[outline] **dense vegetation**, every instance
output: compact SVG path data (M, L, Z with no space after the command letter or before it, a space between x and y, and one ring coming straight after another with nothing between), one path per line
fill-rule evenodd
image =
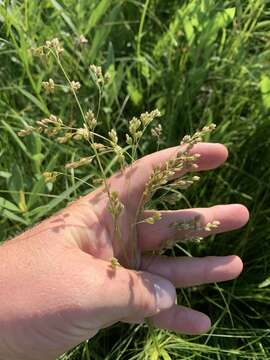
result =
M185 244L174 249L174 254L186 253L199 256L237 254L241 256L245 265L244 272L237 280L223 284L203 286L179 291L179 302L210 314L213 321L212 330L206 335L195 337L182 336L158 330L150 337L146 326L117 325L101 332L94 338L65 355L60 359L152 359L158 359L156 344L160 347L162 359L270 359L270 317L269 313L270 291L270 196L269 192L270 160L269 114L270 108L270 7L266 0L202 0L198 1L170 0L44 0L40 1L20 0L0 0L0 202L1 242L48 216L72 200L89 191L89 187L73 176L62 176L53 184L45 184L42 172L55 170L64 172L63 163L74 160L74 148L70 143L60 144L45 136L33 135L22 139L16 134L20 129L51 113L57 114L66 122L80 124L81 118L73 98L64 91L58 91L53 95L46 95L42 89L41 82L52 78L60 84L63 77L53 60L46 62L34 57L30 49L44 44L46 40L58 37L64 47L63 61L65 68L72 78L82 84L79 96L82 105L96 111L98 104L98 92L88 72L89 64L101 65L111 76L110 82L105 86L97 130L101 134L107 134L112 127L116 129L123 144L130 117L157 108L162 112L163 137L158 147L162 148L178 144L183 135L212 122L217 123L217 129L211 137L211 141L224 143L229 149L229 159L220 169L203 174L202 181L184 194L192 206L209 206L221 203L244 203L251 211L250 223L242 230L206 239L199 244ZM145 134L140 150L141 155L157 150L151 134ZM90 168L78 170L75 176L97 185L90 179L99 173L93 164ZM103 159L108 177L115 169L115 161L111 155ZM89 42L82 47L76 45L76 40L82 33ZM88 152L83 144L78 150L82 156ZM183 199L176 207L187 207L187 202Z

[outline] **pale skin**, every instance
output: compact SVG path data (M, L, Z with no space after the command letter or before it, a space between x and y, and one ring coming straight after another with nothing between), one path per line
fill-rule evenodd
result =
M92 337L101 329L120 321L135 323L144 321L147 317L157 327L188 334L206 333L210 326L210 319L204 313L175 304L175 288L191 286L234 279L241 273L243 265L241 259L236 255L198 258L182 257L177 258L149 255L149 251L161 249L166 241L181 236L170 224L200 214L203 225L216 219L221 222L216 232L225 232L242 227L248 220L248 211L244 206L237 204L212 206L214 207L162 212L162 219L153 225L141 224L137 228L138 242L137 249L140 253L138 270L129 269L127 257L133 241L130 230L144 186L155 166L161 165L179 151L179 147L168 149L146 156L125 171L118 173L109 179L109 189L118 191L120 200L125 205L120 223L122 240L120 244L114 240L113 226L108 209L108 196L102 187L78 200L58 213L0 247L0 360L51 360L83 341ZM227 157L227 150L222 144L197 144L191 152L201 154L198 164L198 171L214 169L223 163ZM123 266L114 268L111 264L112 257L116 257ZM206 237L210 232L201 231L193 235Z

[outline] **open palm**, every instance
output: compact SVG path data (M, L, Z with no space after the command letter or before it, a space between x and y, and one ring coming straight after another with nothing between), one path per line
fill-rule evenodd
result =
M125 205L120 217L121 241L115 239L112 218L108 210L109 201L107 193L103 187L76 201L63 210L12 241L6 243L0 250L0 259L25 259L18 263L15 282L13 271L5 268L5 276L3 280L13 297L13 305L9 304L1 294L0 299L5 317L0 316L0 324L11 324L4 328L4 340L0 339L5 346L11 359L51 359L93 335L100 329L119 321L138 322L150 317L153 324L159 327L191 334L195 334L207 331L210 325L210 319L200 312L175 304L175 287L186 287L205 283L229 280L235 278L242 270L242 260L236 256L195 258L183 257L176 258L148 255L149 251L161 249L167 241L188 235L204 237L210 233L205 231L194 231L190 234L178 232L170 225L177 221L185 221L199 215L203 225L217 219L221 223L216 232L229 231L243 226L248 221L248 211L243 205L219 205L212 207L173 211L161 211L162 219L152 225L144 223L138 224L134 233L137 208L146 183L155 166L161 166L179 151L179 147L164 150L144 157L122 172L116 174L107 181L111 191L117 191L120 201ZM198 164L198 171L212 169L223 163L227 157L227 150L222 144L197 144L191 152L201 154ZM129 268L129 264L136 252L137 271ZM113 268L110 263L113 257L117 258L123 266ZM14 349L11 338L17 346L21 344L20 351ZM144 215L149 218L151 211L147 211ZM12 325L16 326L15 340ZM23 350L28 355L23 358Z

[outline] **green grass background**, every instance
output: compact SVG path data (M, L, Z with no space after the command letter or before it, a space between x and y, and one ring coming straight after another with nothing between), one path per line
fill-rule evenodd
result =
M65 171L62 164L73 160L76 153L87 156L87 147L82 145L74 151L74 144L59 145L52 139L36 135L21 139L17 135L18 130L51 113L58 114L64 121L82 124L74 99L60 90L53 97L43 94L41 83L50 77L60 84L63 79L53 60L45 63L33 57L29 49L41 45L48 39L58 37L64 46L63 62L72 79L81 82L80 100L84 108L97 109L98 94L87 70L91 63L100 65L110 73L112 80L105 88L98 128L99 133L106 134L112 127L116 129L123 145L129 118L156 107L162 111L164 134L160 148L177 144L182 136L214 121L219 126L210 141L225 143L231 154L226 164L217 170L203 174L202 181L186 194L191 206L209 206L221 203L244 203L251 211L250 223L242 230L206 239L201 244L184 244L174 250L174 254L190 253L195 256L237 254L241 256L245 265L243 273L237 280L222 284L201 286L179 291L179 303L207 312L214 324L209 334L195 337L178 335L157 329L152 335L145 326L117 325L101 332L94 338L61 357L62 360L117 359L270 359L270 228L269 224L270 208L269 190L270 154L270 2L266 0L213 1L153 0L41 0L1 0L0 5L0 217L1 228L0 240L3 241L46 217L78 196L89 191L89 187L75 177L82 178L94 186L92 178L99 175L95 167L75 171L75 175L60 177L54 185L45 184L42 177L44 171ZM140 150L141 155L157 150L149 134L144 137ZM82 51L74 46L74 39L83 33L90 42ZM103 159L108 177L115 169L114 159L107 157ZM188 206L184 200L178 207Z

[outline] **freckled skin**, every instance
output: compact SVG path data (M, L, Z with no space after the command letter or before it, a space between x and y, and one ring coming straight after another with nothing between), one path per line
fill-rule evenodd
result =
M175 304L175 287L184 287L232 279L239 275L242 269L242 263L238 256L197 258L170 258L159 256L145 256L144 252L159 248L174 235L169 224L198 213L206 223L215 220L220 221L220 227L215 231L222 232L238 228L244 225L248 219L248 210L241 205L221 205L206 209L202 208L168 212L162 212L162 218L153 225L145 224L138 225L138 239L133 239L130 231L144 186L154 167L163 163L177 152L180 148L170 148L145 157L123 172L117 174L109 179L110 190L116 190L124 207L120 220L121 234L121 243L115 239L112 220L108 208L108 198L106 192L101 188L71 204L66 208L15 238L4 243L0 248L0 360L51 360L83 341L93 336L101 329L119 321L135 323L150 317L153 324L159 327L189 334L195 334L207 331L210 325L210 319L200 312ZM198 170L207 170L217 167L225 161L227 154L226 148L219 144L197 144L193 153L200 153L201 157L198 161ZM138 243L140 267L137 271L128 268L130 253L134 240ZM157 283L160 289L163 307L157 306ZM114 256L123 266L111 266ZM210 232L203 232L200 236L207 236Z

